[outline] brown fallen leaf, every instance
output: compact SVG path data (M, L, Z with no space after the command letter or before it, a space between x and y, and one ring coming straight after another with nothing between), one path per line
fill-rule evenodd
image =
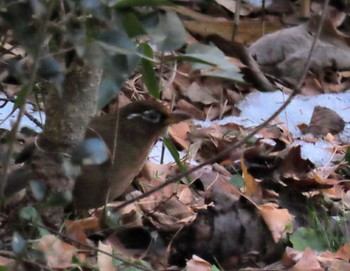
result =
M191 259L186 263L186 270L189 271L211 271L212 269L212 267L210 263L195 255L193 255Z
M184 149L188 149L190 145L190 141L188 139L187 135L190 131L190 125L192 125L188 122L183 122L181 123L175 124L168 128L168 133L171 138L175 143L177 145Z
M214 97L213 93L213 89L208 86L195 81L196 82L192 82L190 86L181 89L181 91L182 95L186 96L189 100L193 102L197 102L205 105L209 105L214 103L218 103L218 99ZM216 87L220 87L222 86L218 86Z
M259 207L261 215L272 234L273 238L276 243L282 238L286 237L286 235L288 232L288 227L292 225L293 221L293 216L289 213L287 209L280 209L275 206L272 204L266 204L264 205ZM292 227L289 228L292 229Z
M85 232L89 230L95 230L95 231L100 229L100 221L95 217L87 217L89 218L80 219L72 221L70 220L66 221L67 234L71 239L83 244L88 244L88 240L87 236Z
M243 178L245 183L245 194L249 197L254 197L254 199L259 200L257 201L261 200L262 195L262 191L260 185L255 179L248 171L247 167L244 160L243 156L242 155L241 161L241 165L243 174Z
M15 263L15 260L13 259L8 258L1 256L0 257L0 266L9 267Z
M336 256L345 261L350 262L350 243L348 243L344 244L341 248L340 247L336 253Z
M325 257L317 257L318 261L322 264L323 267L327 268L327 270L333 270L350 271L350 263L343 260L331 258ZM322 270L324 270L323 268Z
M204 21L184 20L182 21L186 29L192 33L200 35L205 37L211 35L216 34L228 40L231 40L233 29L233 22L230 20L225 20L217 21L213 17L211 21ZM244 44L249 44L255 41L261 37L261 31L262 25L260 20L256 20L248 18L246 19L240 20L240 22L235 39L235 40ZM266 16L265 27L266 33L271 33L282 28L282 24L275 18Z
M155 163L148 161L143 168L141 172L142 172L142 176L143 176L149 181L156 179L161 181L165 181L168 176L169 175L172 164L171 163L165 164L161 164Z
M317 259L316 255L310 248L306 248L301 257L297 262L295 265L290 268L286 269L288 271L322 271L324 270Z
M337 134L344 130L345 124L344 120L334 111L326 107L316 106L314 109L311 120L309 126L299 126L300 129L303 134L310 133L316 136L325 136L329 133L333 134Z
M208 120L212 120L220 118L222 118L225 113L229 112L232 108L233 107L226 104L224 106L216 105L208 106L204 108L204 111L206 115L206 119Z
M193 195L191 189L187 187L183 187L183 189L179 189L177 192L178 198L183 204L189 205L193 200Z
M112 246L108 244L104 244L101 242L99 242L98 247L99 250L97 254L97 266L100 271L118 271L118 268L114 265L113 260L114 259L110 256L111 255L113 254L113 250ZM111 254L109 255L102 252L104 252Z
M269 73L292 84L296 84L299 78L301 78L306 59L316 32L320 22L320 16L313 16L307 23L294 27L281 30L264 36L251 45L249 49L251 54L256 57L256 61L260 64L264 72ZM333 65L336 70L350 70L350 61L348 57L350 50L348 40L349 38L338 32L330 20L326 19L323 25L320 37L311 57L310 64L310 70L321 77L325 70Z
M297 179L305 179L311 171L315 166L314 165L311 161L307 159L303 159L301 156L301 147L299 146L295 146L297 147L292 147L284 158L278 169L279 172L281 176L281 178L286 179L290 178Z
M60 269L64 269L69 268L75 266L75 265L72 261L74 255L80 258L82 261L84 258L83 254L79 254L77 248L69 244L64 242L53 235L49 235L42 237L39 241L37 245L39 249L43 252L46 257L49 268Z
M177 103L177 105L181 111L188 114L194 118L194 119L205 120L205 113L194 105L190 103L183 99L180 99Z

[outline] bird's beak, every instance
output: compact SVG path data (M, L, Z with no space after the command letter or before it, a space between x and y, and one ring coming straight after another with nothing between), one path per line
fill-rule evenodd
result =
M165 118L165 123L168 125L175 124L180 122L191 118L189 115L181 113L170 113L166 119Z

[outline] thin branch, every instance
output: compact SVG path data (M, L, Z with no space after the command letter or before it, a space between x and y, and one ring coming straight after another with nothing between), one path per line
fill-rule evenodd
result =
M26 111L25 110L24 114L27 118L40 128L42 129L43 128L43 124L37 119L35 118Z
M241 1L243 0L236 0L235 12L234 16L234 20L233 29L232 33L231 40L234 41L238 30L239 21L240 17L241 5Z

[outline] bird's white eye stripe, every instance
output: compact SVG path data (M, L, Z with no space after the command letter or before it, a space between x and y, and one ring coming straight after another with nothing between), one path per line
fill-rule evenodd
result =
M127 119L133 119L141 116L142 118L142 114L134 113L133 113L129 115L128 114Z
M141 113L132 113L126 117L130 120L133 119L140 117L146 121L148 122L157 123L159 122L161 118L161 114L158 112L154 110L148 110Z
M144 111L142 115L148 116L151 115L155 116L153 115L158 115L159 113L157 111L153 110L146 110L148 111Z

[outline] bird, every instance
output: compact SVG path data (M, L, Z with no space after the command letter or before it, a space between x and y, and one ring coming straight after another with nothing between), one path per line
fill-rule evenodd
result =
M143 101L133 102L119 109L117 113L101 115L93 118L86 129L85 135L85 139L98 138L102 140L108 149L110 155L106 162L99 164L83 165L81 169L81 173L77 176L73 190L73 205L75 209L91 209L100 207L122 195L143 167L154 144L166 130L168 126L189 119L190 115L179 113L174 113L169 110L158 102L153 101ZM6 197L23 188L24 184L23 178L29 178L30 174L27 170L19 169L16 175L21 177L17 183L14 177L10 177L3 190Z

